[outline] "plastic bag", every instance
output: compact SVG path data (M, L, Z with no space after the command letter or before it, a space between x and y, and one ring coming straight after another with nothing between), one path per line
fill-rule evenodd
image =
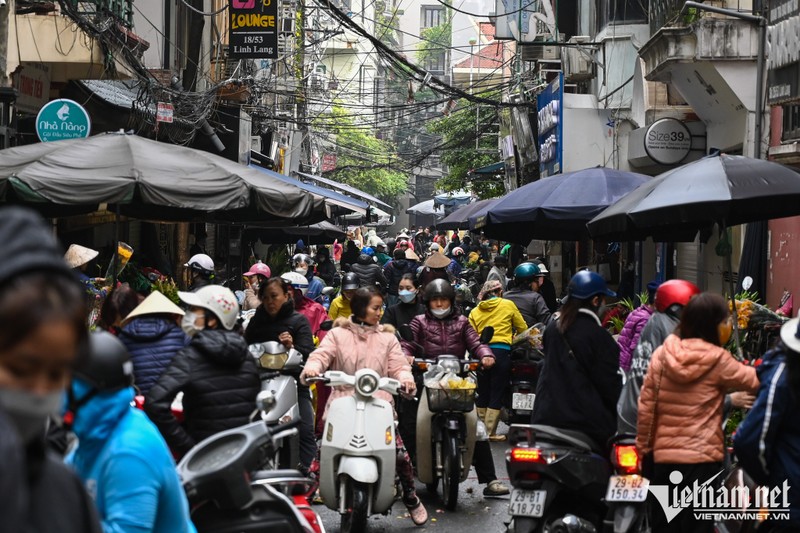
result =
M476 429L476 441L486 441L489 439L489 435L487 429L482 419L478 419Z
M441 379L444 374L444 370L438 365L432 365L423 375L423 382L425 387L430 388L442 388L440 383Z

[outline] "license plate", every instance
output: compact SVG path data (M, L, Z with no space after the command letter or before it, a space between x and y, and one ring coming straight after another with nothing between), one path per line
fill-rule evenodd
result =
M532 393L528 394L522 393L513 393L512 398L512 409L517 410L525 410L532 411L534 406L535 397L536 395Z
M514 489L511 494L509 506L509 513L513 516L520 516L533 517L537 518L543 516L547 491L541 490L522 490Z
M617 475L611 477L609 481L606 497L606 502L644 502L647 497L649 483L648 479L638 475Z

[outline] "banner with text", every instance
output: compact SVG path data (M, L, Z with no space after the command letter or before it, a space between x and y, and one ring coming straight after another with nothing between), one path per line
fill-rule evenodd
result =
M261 59L276 59L278 55L277 22L278 6L278 0L230 0L230 10L229 57L234 58Z

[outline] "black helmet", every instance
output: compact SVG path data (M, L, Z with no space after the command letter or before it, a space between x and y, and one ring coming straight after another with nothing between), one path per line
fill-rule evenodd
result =
M343 276L342 281L342 290L349 290L358 289L360 285L360 281L358 275L353 272L348 272Z
M133 366L127 349L119 339L110 333L103 331L97 331L89 335L89 347L87 355L80 361L74 370L74 375L87 383L101 392L108 392L120 390L133 385Z
M444 298L449 300L452 304L455 299L455 291L451 284L446 280L439 278L440 279L435 279L427 284L424 291L424 298L425 302L429 302L435 298Z

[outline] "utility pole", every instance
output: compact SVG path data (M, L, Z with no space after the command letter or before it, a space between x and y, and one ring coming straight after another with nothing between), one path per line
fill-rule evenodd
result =
M10 15L15 9L15 0L7 0L7 4L0 7L0 87L9 87L12 85L7 75L7 71L8 67L7 62L8 49L9 31L9 19Z

